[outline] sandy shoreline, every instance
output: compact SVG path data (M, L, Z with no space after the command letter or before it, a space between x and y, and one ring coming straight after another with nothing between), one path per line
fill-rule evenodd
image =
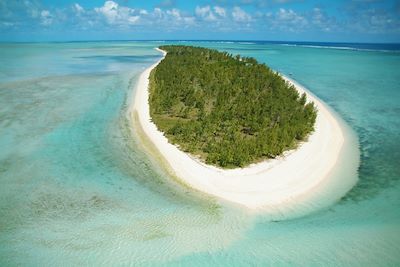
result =
M174 175L191 187L222 199L242 205L252 209L262 209L281 213L285 209L291 210L298 206L313 205L310 201L316 201L323 193L329 194L319 205L326 202L335 201L344 195L356 182L356 175L353 174L358 166L353 167L358 161L358 149L354 149L354 141L350 144L346 138L347 134L343 125L321 101L298 84L285 77L286 81L292 82L300 93L306 92L308 100L313 101L318 109L315 130L310 136L308 141L303 143L294 151L289 151L282 157L251 165L249 167L226 170L205 164L181 151L175 146L169 143L167 139L151 120L148 101L148 78L151 71L161 60L144 71L140 76L138 81L134 100L130 107L129 116L140 124L144 134L155 147ZM334 170L341 162L348 166L346 172ZM345 152L347 145L352 145L351 153ZM158 49L164 56L165 52Z

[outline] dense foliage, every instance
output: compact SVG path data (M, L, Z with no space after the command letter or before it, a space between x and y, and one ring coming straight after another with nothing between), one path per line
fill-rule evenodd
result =
M305 95L300 96L296 89L283 80L279 75L263 64L259 64L255 59L231 55L227 53L209 49L189 46L161 46L167 53L166 58L150 73L150 110L152 119L159 129L164 132L168 139L185 151L198 156L208 163L229 168L246 165L263 159L276 157L284 151L295 147L299 140L304 140L313 129L316 117L316 110L313 103L307 103Z

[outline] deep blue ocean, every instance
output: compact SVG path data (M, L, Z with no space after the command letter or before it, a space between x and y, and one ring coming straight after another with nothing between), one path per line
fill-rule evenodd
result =
M201 40L197 41L187 40L188 41L183 40L179 42L181 42L202 43L206 42L221 43L249 44L268 45L279 45L294 46L316 48L325 48L334 49L351 50L374 51L379 51L396 52L400 52L400 43L356 43L334 42L318 42L296 41L234 41L228 40L222 41L208 40L210 41Z
M1 43L0 49L0 266L400 266L400 44L366 44L240 41L107 41L103 42L38 43ZM357 134L361 155L357 185L335 205L296 219L272 221L261 214L255 215L246 211L197 194L175 182L143 152L132 134L126 113L139 73L162 57L154 47L169 43L203 46L252 57L299 82L332 107Z

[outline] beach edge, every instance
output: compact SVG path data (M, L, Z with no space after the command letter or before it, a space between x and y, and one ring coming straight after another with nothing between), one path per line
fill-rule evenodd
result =
M157 158L169 174L180 181L183 185L226 201L235 203L253 210L262 211L273 214L300 213L308 212L329 205L343 197L357 182L357 170L359 161L358 142L356 137L340 118L324 103L301 85L289 78L281 74L282 78L295 86L299 93L306 93L308 99L316 104L318 111L315 129L306 142L300 144L296 150L288 151L281 157L254 164L247 167L227 170L208 165L180 150L169 142L152 121L149 110L148 86L150 73L165 56L166 52L156 48L163 54L162 58L143 72L137 82L134 100L129 103L129 116L134 123L141 125L142 137L152 144L152 155L158 154ZM319 160L323 160L323 166L313 170L310 166L318 165ZM307 166L303 166L305 160L312 163L307 170ZM346 164L345 173L338 165ZM329 138L318 138L327 134ZM308 206L303 209L298 207ZM303 152L299 156L299 150ZM342 179L338 176L347 177Z

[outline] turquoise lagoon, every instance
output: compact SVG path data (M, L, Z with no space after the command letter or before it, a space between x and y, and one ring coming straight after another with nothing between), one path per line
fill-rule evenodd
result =
M371 46L365 49L354 46L314 45L256 42L198 42L194 44L254 57L299 82L332 107L356 133L360 144L361 162L358 172L358 183L349 193L334 205L299 218L284 220L273 220L262 214L252 214L243 209L221 203L192 191L175 182L144 153L132 135L126 112L139 74L161 57L153 48L166 42L79 42L75 43L48 43L0 44L0 266L219 266L400 266L400 51Z

